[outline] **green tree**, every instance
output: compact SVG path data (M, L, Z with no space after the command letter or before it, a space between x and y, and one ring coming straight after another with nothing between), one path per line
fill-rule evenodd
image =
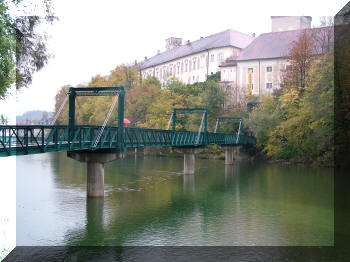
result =
M249 115L248 119L247 124L251 130L253 130L255 137L256 137L258 146L262 149L267 146L269 138L270 138L272 133L280 122L280 112L278 106L278 101L270 96L264 96L260 98L261 103L255 107Z
M220 84L212 80L211 80L204 82L203 104L203 106L207 108L209 113L210 114L208 119L211 125L215 124L216 118L223 110L224 105L226 101L227 97L226 91L224 89Z
M138 67L135 65L123 65L125 64L118 66L113 70L112 70L108 80L109 86L123 86L125 89L127 91L141 83L140 82L140 79Z
M145 79L143 84L147 86L153 85L157 87L160 91L161 87L161 84L159 80L155 77L154 77L149 76Z
M0 122L2 125L6 125L8 123L8 119L2 114L0 116Z
M160 93L160 89L155 85L151 84L152 85L144 85L135 87L131 89L126 93L125 102L125 116L131 121L132 125L138 126L145 123L147 119L146 116L150 107L155 101Z
M45 10L45 17L36 16L24 9L23 11L25 15L14 18L9 9L9 5L13 4L17 8L21 8L22 0L5 0L0 2L0 54L1 58L0 63L0 98L4 98L6 91L12 83L16 83L16 89L27 86L32 82L32 77L33 73L43 68L47 63L50 57L46 45L47 35L37 32L37 28L40 24L47 23L51 24L57 18L53 16L52 9L49 1L41 0L39 5L29 2L29 5ZM29 10L34 13L37 10Z
M314 49L314 39L309 35L304 32L300 37L299 41L292 47L289 59L291 66L286 72L284 79L284 88L283 88L270 97L261 97L261 104L255 107L250 114L248 124L257 139L258 146L269 157L277 159L284 159L305 162L316 162L325 165L332 165L333 161L334 142L333 125L334 127L333 114L334 85L333 80L333 57L330 52L326 54L315 56Z

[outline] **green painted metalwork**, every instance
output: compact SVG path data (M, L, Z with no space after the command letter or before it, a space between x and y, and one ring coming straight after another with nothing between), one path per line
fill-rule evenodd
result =
M241 126L242 124L242 118L228 117L218 117L216 123L216 125L214 133L215 133L219 132L220 128L220 122L239 122Z
M172 115L171 117L173 121L173 125L172 131L175 131L176 129L176 115L177 113L184 114L194 114L199 113L203 114L201 124L199 128L199 131L196 138L196 144L199 144L200 139L200 134L203 122L204 122L204 132L203 143L201 143L205 145L208 143L207 140L207 109L205 108L173 108L172 111Z
M239 122L239 126L237 132L237 138L235 142L235 144L238 144L240 140L240 137L241 131L243 127L243 122L242 118L228 117L219 117L218 119L217 117L216 125L214 133L215 133L219 132L220 128L220 122Z
M70 141L74 141L77 137L75 122L75 98L78 96L114 96L119 95L118 100L118 152L123 153L124 151L123 134L122 129L123 131L124 109L124 104L125 92L123 86L117 87L81 87L77 88L71 87L69 89L69 133L69 137ZM94 141L91 143L97 143L97 139L101 138L98 135L104 127L100 127L98 132L94 136ZM94 147L90 150L95 150L99 147ZM102 140L105 140L105 137L102 136ZM73 148L74 144L70 147Z
M70 87L69 90L69 118L69 136L71 140L73 136L73 132L75 125L75 99L76 95L75 91L73 87Z
M0 156L23 155L49 152L72 151L89 151L119 153L123 153L125 148L133 148L151 146L194 147L205 147L209 145L242 145L255 144L255 138L247 135L242 135L240 131L236 134L211 133L207 132L207 109L203 108L179 108L173 109L173 130L146 129L140 128L123 127L124 113L124 102L125 92L123 87L100 87L98 88L70 88L69 93L69 125L0 125ZM116 91L119 95L118 112L118 127L107 126L103 127L99 126L75 125L75 99L77 96L116 95ZM175 131L176 117L177 113L185 114L190 113L203 113L201 125L204 124L204 129L202 133L201 126L198 132L184 131ZM236 120L243 121L238 118L217 118L221 121L226 122ZM100 133L100 140L97 139Z
M239 143L237 143L237 134L207 133L201 132L198 143L197 144L198 132L135 128L124 127L122 130L123 144L118 141L120 136L118 127L107 126L102 133L102 138L94 149L93 145L102 126L87 126L79 125L74 127L72 139L69 139L69 134L70 128L68 125L64 126L52 126L36 125L28 126L0 126L0 156L23 155L50 152L92 150L104 150L110 152L119 153L123 152L124 148L133 148L151 146L193 147L203 147L216 144L221 145L242 145L255 144L255 138L244 135L239 135Z

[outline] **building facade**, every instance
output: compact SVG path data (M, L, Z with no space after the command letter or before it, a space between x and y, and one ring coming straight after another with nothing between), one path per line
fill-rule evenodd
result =
M232 109L246 109L248 95L258 96L270 94L275 90L281 88L283 71L287 68L289 51L305 30L314 36L318 34L323 37L327 35L322 27L311 29L312 18L308 16L271 16L271 32L262 34L257 37L244 34L233 30L229 30L191 42L182 43L182 39L171 37L166 40L166 51L143 61L139 65L142 77L155 76L164 86L169 78L176 77L184 83L190 84L205 81L209 75L220 71L221 78L220 82L228 92L229 99L226 105ZM327 39L321 39L320 43L321 53L325 50L321 42L326 43Z
M192 42L187 41L185 44L181 44L181 39L172 37L166 40L166 51L158 54L150 58L147 58L139 64L140 71L143 78L150 76L155 76L164 86L169 78L176 77L184 83L191 84L197 82L202 82L206 81L208 75L213 74L219 71L219 65L230 57L237 57L245 47L253 41L254 37L232 30L226 30L226 31L206 37L200 39Z

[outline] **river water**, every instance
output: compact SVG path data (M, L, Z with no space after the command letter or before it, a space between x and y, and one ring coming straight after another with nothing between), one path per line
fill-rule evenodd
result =
M134 155L106 164L105 169L105 199L86 199L86 165L65 157L67 153L47 153L17 157L17 246L49 246L53 245L86 246L207 246L332 246L334 242L333 173L331 169L313 168L300 166L263 163L255 163L242 161L232 166L225 166L224 160L212 160L196 159L196 168L195 175L182 175L183 158Z

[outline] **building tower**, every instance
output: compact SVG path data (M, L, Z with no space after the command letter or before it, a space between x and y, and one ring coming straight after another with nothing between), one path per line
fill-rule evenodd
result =
M182 45L182 38L170 37L165 40L166 42L166 50L168 50L178 47Z
M271 16L272 32L287 31L300 29L311 28L311 24L312 18L311 16Z

